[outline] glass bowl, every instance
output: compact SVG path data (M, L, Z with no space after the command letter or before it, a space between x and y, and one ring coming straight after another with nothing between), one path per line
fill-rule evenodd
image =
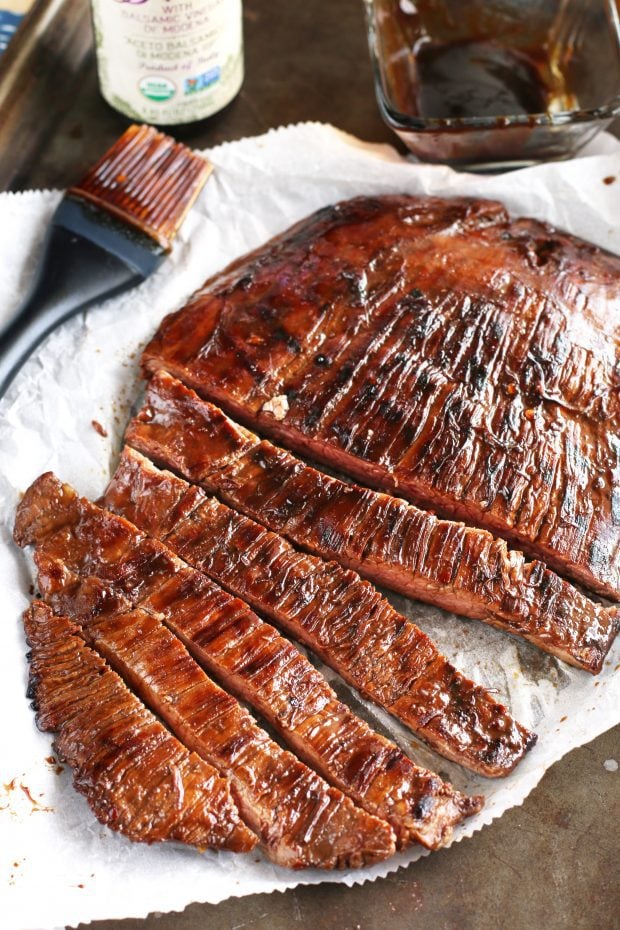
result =
M620 112L620 24L616 0L392 0L365 0L377 99L384 119L414 154L423 161L484 170L504 169L573 156Z

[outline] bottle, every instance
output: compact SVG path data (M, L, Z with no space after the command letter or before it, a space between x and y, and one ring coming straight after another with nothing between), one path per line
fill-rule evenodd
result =
M242 10L240 0L91 0L99 81L103 98L116 110L133 120L163 126L186 124L205 119L226 106L237 95L243 80Z

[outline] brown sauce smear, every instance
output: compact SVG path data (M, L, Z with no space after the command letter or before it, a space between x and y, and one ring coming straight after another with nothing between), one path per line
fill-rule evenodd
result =
M90 422L93 428L100 436L104 437L108 437L108 431L96 420L94 419Z

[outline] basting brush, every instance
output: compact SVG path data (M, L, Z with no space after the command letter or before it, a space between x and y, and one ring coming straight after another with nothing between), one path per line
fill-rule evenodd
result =
M132 125L80 182L67 191L53 217L32 289L15 316L0 334L0 398L33 350L59 323L96 302L119 294L141 283L157 269L171 248L172 242L185 217L212 170L206 159L149 126Z

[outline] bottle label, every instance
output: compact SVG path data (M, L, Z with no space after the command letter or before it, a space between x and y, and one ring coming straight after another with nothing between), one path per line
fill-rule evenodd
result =
M91 0L100 85L103 96L112 106L132 119L163 125L170 125L200 120L222 109L238 92L243 79L242 23L241 0Z

